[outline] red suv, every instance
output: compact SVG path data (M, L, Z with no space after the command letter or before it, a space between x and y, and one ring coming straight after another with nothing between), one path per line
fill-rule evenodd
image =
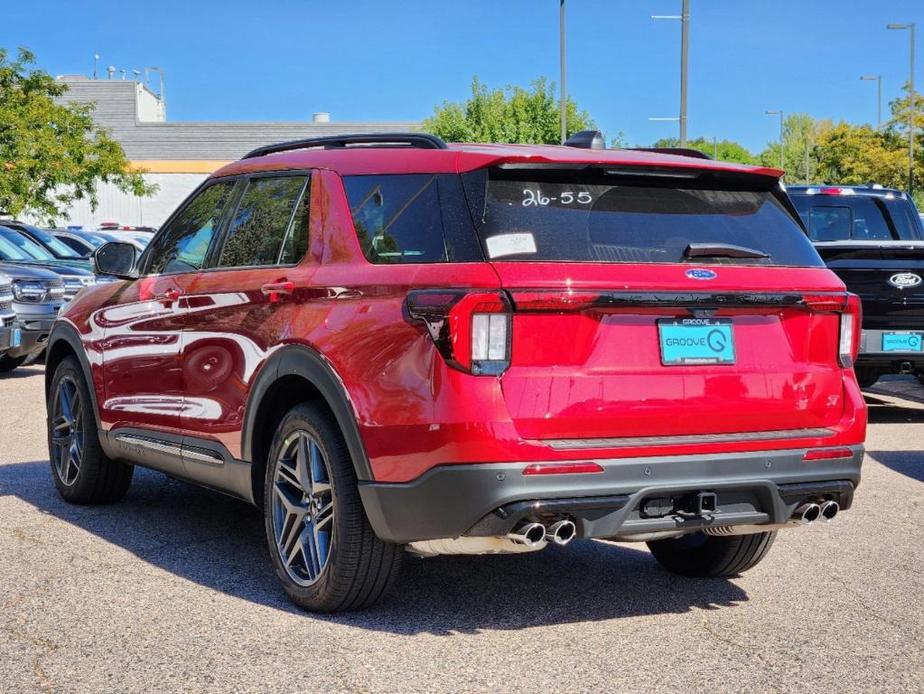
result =
M270 554L283 588L297 604L319 612L352 609L375 603L393 581L401 556L534 551L578 537L647 542L655 558L669 570L688 576L729 576L761 561L779 529L833 516L850 505L859 478L867 413L851 366L857 350L859 303L821 262L778 180L781 171L653 152L550 146L451 144L421 133L311 139L262 148L212 175L167 221L138 259L134 245L110 242L96 253L97 270L122 279L86 290L66 307L49 340L47 362L48 435L53 479L63 498L76 503L112 502L125 494L137 464L262 505Z

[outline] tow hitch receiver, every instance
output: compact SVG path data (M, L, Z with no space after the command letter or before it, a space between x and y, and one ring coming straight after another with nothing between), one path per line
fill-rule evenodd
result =
M716 494L712 492L696 492L677 497L650 497L641 504L640 515L645 518L662 518L674 514L695 517L707 516L718 512Z
M716 494L712 492L698 492L685 495L678 500L675 507L675 512L682 515L699 516L709 515L715 513L717 509L717 503Z

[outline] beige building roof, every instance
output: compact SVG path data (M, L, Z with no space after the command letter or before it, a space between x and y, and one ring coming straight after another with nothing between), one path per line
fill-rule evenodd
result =
M420 130L420 123L411 121L391 122L219 122L170 122L165 119L165 109L159 98L142 83L130 80L93 80L81 77L61 77L70 89L60 100L64 102L92 102L96 104L94 120L122 145L128 159L152 171L171 169L165 162L190 161L185 169L199 169L239 158L254 148L272 143L309 137L353 133L399 132ZM172 167L182 171L183 165Z

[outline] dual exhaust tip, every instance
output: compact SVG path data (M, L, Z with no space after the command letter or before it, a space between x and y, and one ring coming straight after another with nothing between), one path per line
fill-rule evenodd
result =
M793 519L801 523L806 524L814 522L818 520L829 521L833 520L841 509L836 501L825 501L820 504L814 503L806 503L799 506L792 515Z
M576 537L576 526L574 522L569 520L558 520L547 527L540 522L528 522L520 526L514 531L506 535L509 539L519 544L531 547L539 547L548 542L564 546Z

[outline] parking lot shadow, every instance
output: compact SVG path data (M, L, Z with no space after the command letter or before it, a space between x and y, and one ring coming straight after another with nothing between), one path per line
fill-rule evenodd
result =
M399 635L470 633L658 614L730 607L748 599L744 590L725 579L695 580L677 578L661 570L642 544L630 546L591 541L576 541L566 548L552 547L538 553L521 555L440 557L429 559L407 558L394 589L381 605L359 613L322 617L305 614L306 619L320 619ZM242 502L138 468L126 500L110 506L82 507L66 504L53 489L46 460L0 466L0 495L12 495L65 522L70 523L128 551L145 562L205 587L282 610L298 613L280 589L266 553L261 512Z
M920 451L867 451L868 456L885 466L893 470L918 481L924 482L924 452Z

